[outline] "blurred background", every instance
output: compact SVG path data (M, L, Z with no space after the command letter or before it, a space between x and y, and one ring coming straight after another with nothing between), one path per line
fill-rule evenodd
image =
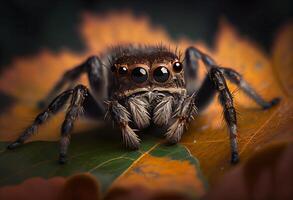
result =
M224 17L235 26L241 33L258 42L268 53L277 29L283 24L292 18L292 0L248 0L244 1L226 0L219 1L213 0L207 0L203 1L199 0L191 1L180 0L174 1L171 0L167 1L158 0L154 1L120 0L46 0L38 1L16 0L10 0L0 2L0 21L1 25L0 34L0 72L10 62L13 57L34 54L42 48L46 48L56 52L61 48L65 47L77 52L84 50L85 47L80 38L78 30L78 25L81 19L81 13L84 11L90 11L94 13L104 13L108 11L130 10L136 15L147 15L151 20L153 24L161 26L167 30L174 39L183 36L196 40L201 39L211 46L213 39L217 29L219 20Z

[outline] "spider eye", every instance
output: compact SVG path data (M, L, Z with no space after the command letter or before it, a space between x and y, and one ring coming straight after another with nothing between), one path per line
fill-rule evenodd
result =
M167 81L168 80L170 75L169 70L165 67L161 66L155 69L153 74L155 81L160 82L162 83Z
M128 72L128 68L124 66L120 66L122 67L119 67L118 72L120 75L126 75Z
M131 76L133 81L137 83L141 83L145 82L148 78L148 74L146 70L144 68L140 67L136 67L136 68L132 70Z
M182 63L178 62L175 62L173 65L173 70L178 73L179 72L181 72L183 68L183 67Z

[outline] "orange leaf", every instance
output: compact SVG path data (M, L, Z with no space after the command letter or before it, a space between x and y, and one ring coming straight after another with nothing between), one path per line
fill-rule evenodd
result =
M187 194L191 191L195 191L189 195L197 194L198 196L202 196L205 192L205 188L203 184L197 177L201 176L198 171L196 171L193 165L188 161L184 161L173 160L169 158L163 157L157 157L147 154L140 159L135 161L130 168L117 178L110 188L110 191L116 188L130 188L134 187L138 185L142 185L150 190L157 191L172 191L180 193Z

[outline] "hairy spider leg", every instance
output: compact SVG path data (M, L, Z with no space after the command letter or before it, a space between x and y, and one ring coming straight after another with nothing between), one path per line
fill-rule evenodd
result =
M175 144L179 142L187 126L197 112L196 108L194 104L194 99L195 95L194 94L190 96L182 96L178 103L178 107L176 108L175 109L173 116L174 120L169 127L165 135L166 135L167 143L170 144Z
M131 121L131 115L126 108L117 101L115 100L106 102L108 104L108 108L106 116L112 119L119 127L122 133L122 137L125 147L130 149L135 150L139 148L140 140L133 130L129 125Z
M46 110L41 113L38 115L37 116L31 126L30 126L25 130L23 132L19 137L19 138L7 146L8 149L13 149L21 145L22 144L32 136L37 130L38 126L42 125L45 121L46 121L53 115L57 113L61 110L66 103L69 98L72 94L73 93L73 89L65 91L55 98L49 105Z
M189 47L186 51L185 55L186 57L186 70L193 71L194 76L190 75L186 75L186 82L188 83L192 82L193 77L197 78L198 60L202 61L208 70L208 74L204 80L195 97L195 105L200 112L211 102L217 92L219 93L219 100L223 108L224 112L224 117L229 129L230 140L231 148L231 163L236 164L239 160L238 150L237 143L237 123L236 112L233 103L233 98L226 83L224 76L233 83L239 86L244 92L264 109L267 109L277 104L280 99L276 98L268 102L263 99L242 77L241 75L234 70L217 66L212 58L193 47ZM197 90L197 88L190 86L189 86L192 90L188 92L191 93Z
M221 70L225 77L233 83L240 87L241 90L252 99L259 105L264 109L268 109L275 105L279 103L280 99L279 97L275 98L270 101L267 101L262 98L243 78L239 73L232 69L228 68L220 67L219 69Z
M188 84L190 89L189 93L193 93L198 89L193 86L189 84L193 81L191 74L197 74L198 66L198 60L202 60L206 67L208 71L213 67L218 67L226 78L230 81L235 84L247 95L251 98L259 105L264 109L268 109L277 104L280 100L280 98L275 98L270 101L264 100L243 78L239 73L232 69L223 67L219 67L216 63L211 57L194 47L190 47L185 51L186 61L186 66L184 70L193 71L193 73L189 73L186 78L187 86ZM207 90L210 90L211 83L210 85L208 78L206 78L203 83L199 90L197 95L200 100L207 101L205 102L198 102L198 110L203 110L214 96L216 92L215 89L213 93L205 94Z
M70 131L72 130L74 121L80 116L81 116L82 112L87 113L94 105L95 107L96 114L100 114L101 119L104 115L104 111L103 108L98 106L98 104L92 104L94 101L92 96L86 87L82 85L78 85L73 89L68 90L62 93L53 100L49 105L46 110L38 115L35 119L32 125L27 128L20 136L19 138L7 146L7 149L13 149L21 145L33 135L37 130L37 128L50 118L51 116L55 114L62 109L71 96L71 101L66 113L65 119L62 125L61 131L60 150L59 163L66 163L66 156L68 148L70 137Z
M208 71L210 70L211 66L215 64L215 62L211 57L207 56L201 52L197 49L193 47L190 47L186 49L185 53L184 74L186 83L186 87L189 95L193 94L195 92L199 89L198 84L194 84L197 83L194 81L198 80L198 75L199 63L200 59L205 65ZM213 97L212 95L210 98Z
M62 164L66 163L67 159L67 155L68 147L70 143L70 136L71 138L70 132L72 131L74 123L77 118L82 115L83 109L83 104L85 99L89 94L88 90L85 86L81 85L79 85L74 88L69 108L67 110L61 129L60 149L59 156L59 163Z
M219 100L221 105L222 105L224 113L224 118L229 129L229 133L231 149L231 164L235 164L240 161L239 160L237 140L237 124L236 111L233 104L233 99L225 80L225 79L221 71L217 67L213 67L209 72L209 76L212 81L214 87L219 94Z

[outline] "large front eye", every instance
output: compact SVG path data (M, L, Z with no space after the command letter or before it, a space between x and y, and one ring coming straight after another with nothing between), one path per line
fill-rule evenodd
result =
M148 78L148 76L147 72L144 68L140 67L136 67L132 72L131 76L133 81L137 83L141 83L145 82Z
M168 80L170 75L169 70L165 67L161 66L157 68L156 68L153 73L153 74L155 81L160 82L162 83L167 81Z

